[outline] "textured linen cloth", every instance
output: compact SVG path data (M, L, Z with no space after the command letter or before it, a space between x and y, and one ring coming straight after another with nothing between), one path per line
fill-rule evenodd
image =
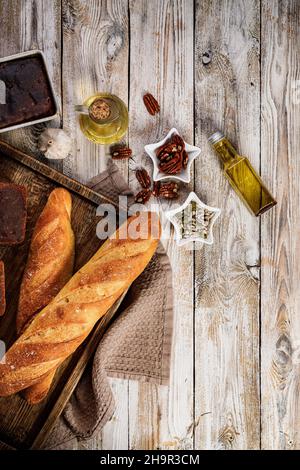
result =
M92 437L95 433L100 431L107 421L111 419L115 408L114 397L107 377L114 377L152 382L158 384L167 385L169 380L170 364L170 357L172 337L173 302L171 271L169 260L161 244L158 249L146 269L133 284L122 305L118 315L102 338L92 361L88 366L64 411L43 447L47 448L58 449L70 448L70 441L76 438L80 440ZM89 182L88 186L113 200L117 201L120 194L129 196L129 204L133 202L132 193L113 162L110 162L107 169Z

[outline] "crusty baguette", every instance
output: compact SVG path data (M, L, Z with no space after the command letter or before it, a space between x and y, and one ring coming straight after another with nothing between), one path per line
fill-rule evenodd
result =
M52 191L44 208L36 223L32 237L29 254L21 285L17 319L17 330L18 334L23 331L35 315L50 303L71 277L73 272L75 245L75 240L71 225L72 198L68 191L62 188L58 188ZM55 368L43 380L24 391L24 395L27 401L32 404L41 401L47 394L55 373Z
M57 370L55 367L53 370L47 373L43 379L31 386L21 392L23 396L29 404L34 405L39 403L45 399L50 389Z
M71 225L71 213L72 201L70 193L66 190L62 188L58 188L52 191L44 208L36 223L33 233L27 263L25 268L21 285L19 302L17 316L17 333L20 334L32 318L47 305L56 296L72 275L74 262L75 240Z
M24 332L11 347L5 356L4 363L0 365L0 397L13 394L38 382L76 350L90 332L96 323L108 310L137 277L141 274L152 257L157 247L160 229L159 218L155 213L142 212L142 221L140 216L130 217L113 236L108 239L86 265L77 272L49 305L37 314ZM137 236L133 228L137 223L141 234Z

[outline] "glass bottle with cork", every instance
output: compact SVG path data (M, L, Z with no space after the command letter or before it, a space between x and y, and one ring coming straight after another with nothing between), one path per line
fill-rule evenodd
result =
M255 216L259 216L271 208L276 205L276 201L264 184L261 178L256 172L246 157L239 155L237 151L228 139L219 131L217 131L208 139L218 154L222 161L224 166L223 169L225 175L233 188L248 208Z

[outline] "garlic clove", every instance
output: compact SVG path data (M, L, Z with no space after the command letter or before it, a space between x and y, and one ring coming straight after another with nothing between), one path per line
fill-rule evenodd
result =
M47 128L39 135L38 146L39 150L42 152L47 159L60 160L66 158L70 154L72 146L72 140L66 133L63 129L51 128Z

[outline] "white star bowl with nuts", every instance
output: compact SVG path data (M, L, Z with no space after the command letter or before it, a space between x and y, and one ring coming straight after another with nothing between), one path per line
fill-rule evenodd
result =
M182 167L179 173L166 173L159 168L160 163L159 159L157 155L157 151L162 147L175 135L180 136L180 135L176 128L172 128L168 133L165 138L158 142L153 144L149 144L145 146L145 150L148 155L151 159L153 163L153 180L158 181L165 180L170 178L181 181L185 183L189 183L191 179L191 167L194 160L200 155L201 149L195 146L189 144L184 141L185 150L187 154L188 159L187 160L186 168Z

